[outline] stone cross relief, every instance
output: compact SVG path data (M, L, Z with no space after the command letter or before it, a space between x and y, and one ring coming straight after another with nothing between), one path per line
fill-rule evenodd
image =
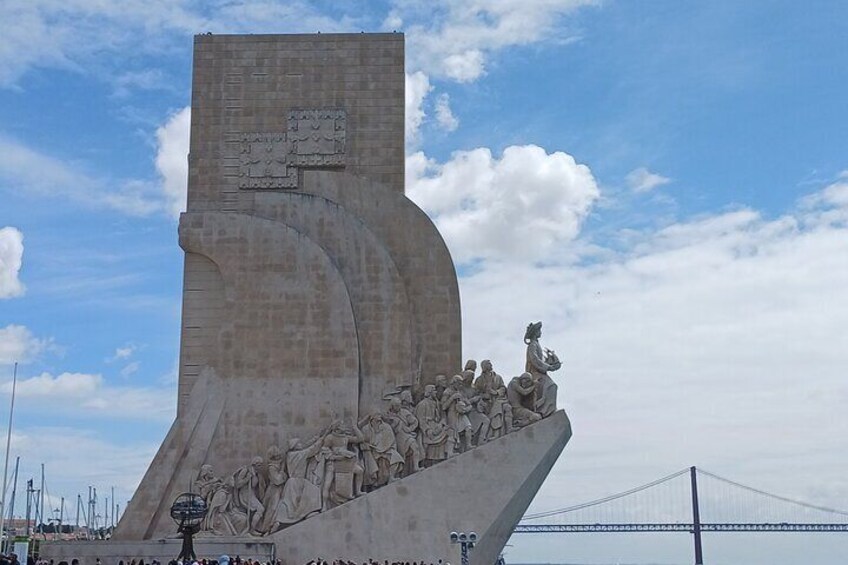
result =
M342 109L289 110L286 132L258 132L242 133L239 160L239 189L296 189L298 185L298 168L332 168L345 166L346 112Z

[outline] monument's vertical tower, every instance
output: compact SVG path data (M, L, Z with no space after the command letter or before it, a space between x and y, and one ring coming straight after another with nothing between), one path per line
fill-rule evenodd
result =
M358 409L371 409L392 386L409 385L458 368L460 353L460 314L455 272L445 245L427 218L404 197L404 42L402 33L241 36L199 35L195 39L188 205L181 243L186 250L179 409L183 412L199 374L210 366L226 378L292 378L301 368L315 378L314 363L340 376L352 369L357 375ZM224 295L220 261L198 249L192 222L208 211L274 221L273 227L315 244L333 265L350 303L328 302L329 312L298 321L293 295L276 301L265 295L250 315L243 309L257 294ZM354 347L343 352L345 338L326 333L326 321L341 326L345 306L354 318ZM318 297L320 288L300 272L297 277L310 301ZM237 302L242 321L233 320L224 308L228 300ZM283 248L262 255L262 261L285 260ZM221 367L222 347L233 366ZM330 367L332 359L348 365ZM245 283L258 284L255 276Z

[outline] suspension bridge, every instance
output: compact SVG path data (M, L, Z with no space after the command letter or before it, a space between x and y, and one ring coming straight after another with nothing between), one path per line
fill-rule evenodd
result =
M702 532L848 532L848 511L813 504L772 493L739 483L702 469L690 467L632 489L573 506L525 515L513 533L672 532L686 532L693 534L695 565L703 565Z

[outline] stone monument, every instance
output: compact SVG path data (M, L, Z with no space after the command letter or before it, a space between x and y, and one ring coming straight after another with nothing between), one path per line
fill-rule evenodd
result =
M476 362L461 370L461 316L456 274L449 252L430 219L404 195L404 37L393 34L199 35L195 39L187 211L180 218L179 242L185 253L183 305L177 417L109 541L89 549L59 543L44 549L48 555L115 559L165 557L176 534L168 509L181 492L196 492L205 499L207 511L195 544L199 552L275 555L288 565L299 565L317 557L417 561L457 560L448 533L474 530L481 536L470 561L484 565L492 564L572 433L564 412L556 410L556 386L547 373L561 366L554 353L542 354L535 325L528 328L527 372L506 385L487 360L475 381Z

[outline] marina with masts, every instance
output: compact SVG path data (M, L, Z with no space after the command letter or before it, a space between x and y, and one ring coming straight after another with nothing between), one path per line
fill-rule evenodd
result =
M15 456L14 469L10 478L9 470L17 378L17 362L13 368L12 386L5 451L2 493L0 497L0 553L5 554L13 551L19 555L30 554L41 540L72 539L89 540L110 538L120 516L121 506L116 502L114 485L108 488L109 496L103 497L103 503L96 486L89 486L86 499L80 492L76 496L76 505L72 513L65 496L51 496L46 477L45 463L40 463L40 476L27 479L25 485L25 501L23 505L18 504L19 478L21 467L21 456Z

